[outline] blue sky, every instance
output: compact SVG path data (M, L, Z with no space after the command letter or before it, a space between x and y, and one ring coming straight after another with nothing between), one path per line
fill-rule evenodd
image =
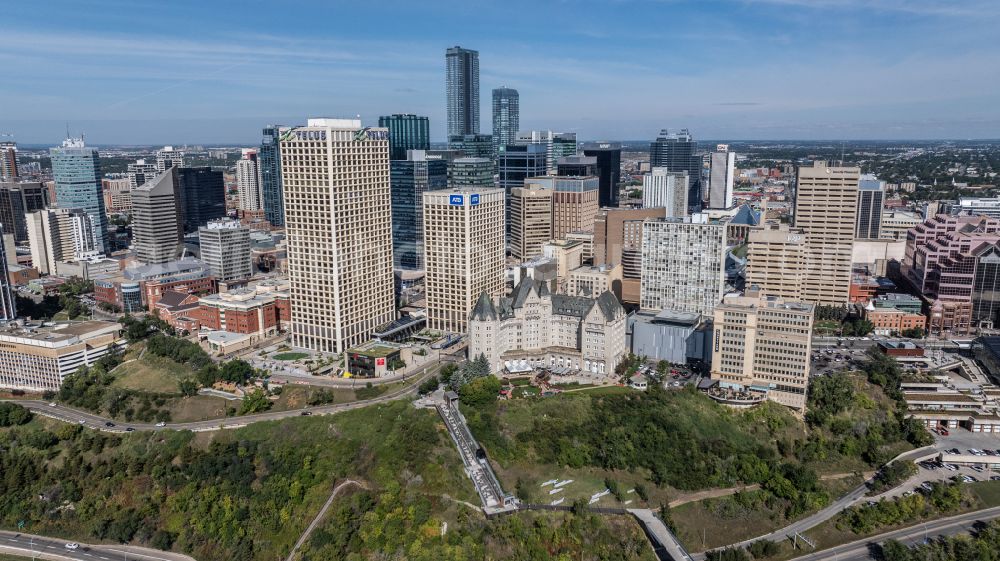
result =
M503 84L521 91L521 127L576 131L581 139L646 139L662 128L687 128L702 139L1000 138L1000 0L588 0L483 2L341 1L216 1L44 0L40 2L7 2L1 24L0 132L12 132L21 143L55 143L64 135L66 123L95 143L254 143L264 123L300 124L309 116L360 116L369 125L381 114L405 112L430 116L434 140L444 139L444 50L453 44L480 50L483 131L490 132L489 90Z

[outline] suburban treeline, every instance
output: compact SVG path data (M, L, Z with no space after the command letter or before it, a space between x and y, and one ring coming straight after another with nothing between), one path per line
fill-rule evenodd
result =
M925 544L919 544L912 547L908 547L895 540L888 540L879 546L879 553L882 561L1000 561L1000 522L995 521L982 525L973 536L956 536L942 537Z

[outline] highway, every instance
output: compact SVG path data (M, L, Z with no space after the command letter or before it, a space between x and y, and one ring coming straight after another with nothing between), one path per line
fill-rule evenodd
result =
M859 561L870 560L871 545L881 543L891 539L897 540L907 545L911 545L922 542L925 538L932 538L938 536L947 536L970 532L977 522L990 520L1000 517L1000 507L993 508L976 511L886 533L794 558L794 561Z
M80 543L76 550L66 549L67 540L63 540L9 531L0 531L0 553L31 558L33 553L36 559L87 561L195 561L194 558L182 554L132 546L94 545Z
M256 422L277 420L301 416L306 412L312 415L328 415L386 402L416 394L419 384L428 377L437 373L440 367L439 363L418 374L410 377L408 385L375 398L347 403L316 406L285 411L274 411L202 421L179 423L167 423L162 428L150 423L122 422L59 404L53 405L49 402L41 400L13 400L39 415L108 432L121 433L135 431L188 430L195 432L201 432L240 428ZM110 422L115 426L107 426Z

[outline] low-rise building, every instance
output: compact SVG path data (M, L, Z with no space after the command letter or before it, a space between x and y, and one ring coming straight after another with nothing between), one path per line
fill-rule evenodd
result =
M864 312L864 318L871 322L875 333L881 335L899 334L906 330L919 328L924 330L926 323L926 317L919 313L915 314L907 311L890 307L877 307L870 301Z
M570 271L566 286L566 293L571 296L591 296L598 295L606 291L611 291L620 301L621 297L622 265L612 265L602 264L591 266L582 266Z
M279 283L241 289L205 296L200 299L197 310L191 313L203 328L246 334L254 334L264 337L269 337L286 328L290 319L290 309L287 282L282 289Z
M691 361L701 361L708 364L711 360L711 351L712 325L711 318L697 314L664 310L657 313L643 311L629 315L627 323L627 334L628 346L632 354L656 361L665 360L674 364L685 364Z
M0 388L39 392L46 391L58 391L65 377L76 372L81 366L90 366L107 354L125 348L126 342L121 336L122 326L116 322L98 321L85 321L47 326L28 326L12 325L0 330Z

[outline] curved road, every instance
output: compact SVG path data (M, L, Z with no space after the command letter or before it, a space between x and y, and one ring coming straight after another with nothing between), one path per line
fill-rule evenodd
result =
M98 545L80 544L76 550L66 549L67 540L58 539L8 531L0 531L0 554L7 554L32 558L32 554L39 559L48 559L82 561L196 561L191 557L177 553L131 546Z
M273 411L211 420L180 423L168 423L162 427L147 423L121 422L59 404L53 405L45 400L12 400L40 415L71 423L77 423L90 428L110 432L121 433L135 431L184 430L200 432L240 428L255 422L277 420L301 416L307 413L311 415L328 415L390 401L416 393L420 383L430 376L436 374L441 365L437 364L420 373L409 378L411 384L375 398L340 404L323 405L285 411Z

